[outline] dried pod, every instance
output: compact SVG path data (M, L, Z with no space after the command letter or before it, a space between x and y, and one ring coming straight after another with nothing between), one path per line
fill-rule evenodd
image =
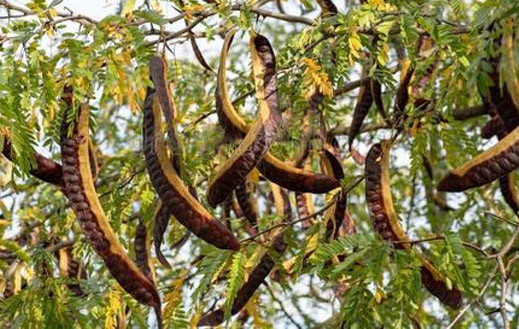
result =
M256 226L258 217L259 216L258 212L257 201L254 195L255 184L248 174L246 181L238 186L235 191L237 201L245 217L252 226Z
M332 16L338 13L337 7L335 5L331 0L318 0L317 2L321 9L321 16L325 17L328 16Z
M259 287L270 274L275 265L275 261L268 252L264 254L259 263L252 271L248 277L247 281L243 285L238 291L231 308L231 315L234 315L241 311ZM288 195L276 185L270 183L277 206L276 207L278 215L286 217L290 215L290 204L288 200ZM216 326L220 324L224 321L224 309L219 309L202 317L198 322L198 326ZM287 245L284 241L284 231L275 234L271 248L275 253L282 254L285 250Z
M385 109L382 97L382 87L381 83L377 80L373 78L369 79L369 80L372 98L380 114L385 121L388 121L388 117L386 112Z
M278 129L281 123L281 115L278 108L277 89L277 83L274 52L268 40L257 33L251 37L250 50L252 57L252 66L259 109L258 117L240 145L232 155L218 170L215 176L208 185L207 198L210 205L214 208L223 201L246 177L263 158L268 151L271 144L275 141Z
M63 167L64 190L87 238L95 252L102 258L110 272L123 288L139 302L154 307L158 315L160 315L160 298L154 285L139 269L129 257L113 231L104 213L93 182L88 151L89 129L88 125L89 115L89 107L86 103L79 106L79 117L76 123L68 123L65 114L61 132L61 148Z
M514 178L514 174L510 172L510 174L503 176L499 178L499 184L501 193L505 201L510 207L514 213L517 213L519 209L519 202L517 194L517 191L515 187Z
M160 102L154 91L148 89L144 109L143 134L143 142L147 169L153 185L163 203L173 216L190 231L207 242L224 249L238 249L240 244L227 227L214 218L189 192L173 166L167 154L166 147L163 136Z
M354 140L360 131L364 120L368 114L373 102L373 97L371 87L371 79L368 79L366 82L362 83L357 99L357 103L354 110L353 117L349 130L348 137L348 142L350 151ZM367 75L364 72L363 76Z
M326 211L324 216L327 224L326 231L326 237L334 239L338 237L339 233L339 228L342 227L344 221L347 220L346 214L347 196L343 191L339 191L339 195L335 204ZM343 169L339 159L335 155L331 146L327 145L323 151L323 155L321 159L321 165L324 172L340 181L345 177Z
M455 192L460 192L472 188L481 186L489 183L515 170L519 165L519 126L502 139L495 145L464 164L460 167L453 170L439 182L437 189L440 191Z
M366 159L365 171L366 197L369 213L374 228L379 235L385 240L395 242L394 247L407 250L411 248L411 244L401 243L397 242L409 240L402 227L395 211L390 189L389 160L390 141L385 142L373 145L370 150ZM434 267L422 254L418 254L421 264L422 282L427 289L443 303L457 310L461 306L462 300L461 292L456 288L449 289L445 281Z
M505 128L504 124L502 120L499 116L494 116L491 120L486 123L481 130L481 137L485 139L489 139L500 134Z
M60 276L66 278L77 280L87 280L87 275L85 270L81 263L72 257L72 250L71 246L66 248L60 248L55 254L58 259ZM84 291L82 289L78 283L70 283L66 285L74 295L81 297L85 295Z
M149 252L150 248L146 226L144 222L140 219L138 224L136 230L134 241L135 256L137 265L140 269L148 278L151 282L155 282L155 278L153 277L152 266Z
M257 167L265 178L279 185L284 188L294 191L312 193L325 193L339 186L339 182L325 175L304 170L289 165L273 156L271 153L267 153ZM218 73L217 83L216 104L219 121L227 135L233 138L242 137L248 133L249 128L241 116L236 111L229 96L225 82L226 60L230 44L236 31L231 31L226 36L220 58L220 65Z
M412 68L409 60L403 60L401 64L401 70L400 83L398 88L395 99L395 105L394 110L398 118L403 114L404 114L405 108L409 100L409 85L414 73L414 68Z
M172 268L164 255L161 250L161 247L166 230L171 216L170 212L166 206L159 200L156 211L154 217L153 238L156 256L160 263L167 268Z

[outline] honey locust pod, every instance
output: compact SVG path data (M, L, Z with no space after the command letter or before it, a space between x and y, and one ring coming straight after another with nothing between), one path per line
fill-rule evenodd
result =
M72 253L72 247L67 247L65 248L61 248L54 253L58 259L59 265L59 270L60 276L64 278L68 278L74 280L86 280L87 276L86 272L84 268L80 262L73 258ZM75 283L68 283L67 285L70 291L75 295L79 297L85 296L84 292L79 284L74 282Z
M275 140L282 120L278 107L276 69L274 51L266 38L258 34L253 34L250 40L249 47L252 59L252 68L259 110L257 118L240 145L227 161L220 167L208 186L207 196L209 204L214 207L223 202L234 189L245 180L246 176L254 169L267 153L270 146Z
M390 141L383 141L385 142L373 145L368 153L365 166L365 189L366 197L370 218L376 232L385 240L392 242L396 248L409 250L413 247L409 244L399 242L409 240L402 227L395 210L390 188L389 159ZM461 306L462 300L461 292L455 287L449 289L445 280L432 264L420 253L417 254L420 261L420 269L422 277L422 282L429 292L435 296L443 303L457 310Z
M352 145L355 139L359 133L365 118L366 118L373 103L373 98L371 86L371 78L362 83L359 92L356 105L354 109L353 117L348 134L348 144L351 152ZM365 77L367 73L363 72L363 77Z
M165 141L163 137L161 107L157 94L152 90L148 88L144 109L143 132L143 143L147 170L154 188L162 202L176 219L189 230L205 241L219 248L237 250L240 246L238 241L229 229L211 215L190 193L173 166L167 154Z
M339 182L325 175L294 167L280 160L269 152L267 152L261 161L257 164L257 168L265 178L289 190L305 193L325 193L339 186ZM226 84L226 62L230 45L236 32L232 30L226 35L220 58L220 64L217 77L216 106L220 124L223 128L227 136L231 136L234 138L242 138L249 132L249 128L244 120L235 109L230 98Z
M231 307L230 315L234 315L241 311L254 294L259 287L269 275L275 266L275 261L267 250L255 268L251 272L246 281L238 291L235 299ZM286 193L276 185L270 184L275 201L278 215L282 217L290 216L290 204ZM225 313L223 309L219 309L203 316L198 322L198 326L217 326L223 322ZM284 231L276 230L272 235L273 242L270 247L272 252L279 254L283 253L287 246L284 240Z
M514 182L514 174L513 172L509 174L499 178L499 182L500 190L504 200L510 207L516 214L519 210L519 202L517 194L518 193Z
M152 270L151 258L149 253L150 247L146 225L142 219L140 219L136 229L134 241L134 246L136 263L139 268L146 276L151 282L156 283Z
M110 272L123 288L127 292L134 298L141 303L153 306L160 317L161 301L154 284L144 275L129 257L113 231L103 210L93 182L89 156L89 108L88 104L81 104L79 110L77 122L68 122L67 115L64 116L61 132L61 147L63 170L64 190L87 238L95 252L101 257Z
M502 139L495 145L459 167L449 172L438 184L437 188L439 191L454 192L459 192L487 184L503 176L508 174L519 167L519 126Z

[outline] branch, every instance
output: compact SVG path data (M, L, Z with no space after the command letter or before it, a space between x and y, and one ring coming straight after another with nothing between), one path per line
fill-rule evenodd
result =
M251 11L261 16L268 17L288 22L306 24L304 25L309 25L311 26L316 24L316 21L312 19L304 17L305 16L296 16L274 12L263 9L257 8L253 8Z

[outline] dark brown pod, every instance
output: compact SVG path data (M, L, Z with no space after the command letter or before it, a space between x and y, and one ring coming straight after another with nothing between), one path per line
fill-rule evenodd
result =
M319 0L317 1L321 9L321 16L326 17L324 16L329 16L337 14L338 12L337 8L334 3L330 0Z
M505 201L510 207L514 213L517 213L519 209L519 202L515 185L514 180L514 173L510 173L510 174L503 176L499 178L499 184L501 193Z
M223 201L246 177L264 157L270 146L275 141L282 119L278 107L276 69L274 52L268 40L257 33L250 40L250 52L252 56L252 66L259 109L258 117L238 148L233 154L218 170L215 176L208 185L207 198L210 205L214 208Z
M73 258L72 254L72 250L71 246L66 248L60 248L54 255L58 258L60 276L65 278L69 278L75 280L87 280L87 274L84 268L80 262ZM85 296L85 294L81 287L78 283L68 283L67 285L71 292L75 295L79 297Z
M89 117L89 107L86 103L79 107L79 117L76 123L68 123L65 115L61 132L61 148L63 167L64 190L87 238L94 251L102 258L110 272L123 288L139 302L154 307L158 315L160 315L161 300L153 283L143 274L127 254L110 226L102 208L94 186L88 151L89 129L88 125ZM70 124L74 124L73 129L69 129Z
M167 268L172 268L164 255L161 250L161 247L164 237L171 215L169 210L164 205L161 201L159 201L156 212L154 216L153 238L156 256L160 263Z
M140 269L148 278L151 282L155 282L151 268L151 261L149 253L150 248L146 226L142 220L139 220L136 230L134 241L134 245L136 261L137 265Z
M239 185L238 186L235 191L237 201L245 217L252 226L256 226L259 213L258 215L257 201L254 195L254 182L248 177L245 182Z
M495 136L496 136L505 129L505 127L502 120L499 116L494 116L491 120L486 123L481 130L481 137L485 139L489 139Z
M371 78L361 85L361 87L357 99L357 103L354 110L353 117L348 134L348 141L350 151L354 140L360 131L365 118L368 114L373 102L373 97L371 89Z
M464 164L460 167L453 170L439 182L437 189L440 191L455 192L460 192L472 188L481 186L489 183L503 176L508 174L519 167L519 129L518 127L502 139L495 145Z
M405 112L405 108L409 101L409 85L411 80L414 73L414 68L410 67L410 62L406 60L402 63L400 83L396 93L395 102L395 112L398 118L400 116Z
M385 109L382 97L382 87L381 83L377 80L373 78L372 78L368 81L370 82L371 94L373 98L373 100L379 112L383 119L387 121L389 119L385 110Z
M365 170L366 197L370 218L376 232L384 239L392 242L409 241L400 223L398 216L395 211L390 189L389 158L390 141L386 141L381 144L379 143L372 146L366 159ZM429 261L421 253L417 253L421 264L422 282L427 289L443 303L457 310L462 305L462 296L460 291L455 287L449 289L444 279ZM408 250L412 248L411 244L399 243L394 243L395 248Z

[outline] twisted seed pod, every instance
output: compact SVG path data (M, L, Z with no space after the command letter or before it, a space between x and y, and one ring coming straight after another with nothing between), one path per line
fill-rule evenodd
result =
M85 270L82 266L81 263L72 257L72 250L71 246L66 248L60 248L55 254L58 259L59 263L59 268L60 276L77 280L87 280L87 275ZM81 287L78 283L69 283L67 285L71 292L75 295L79 297L85 296L85 294Z
M284 188L294 191L306 193L325 193L339 186L339 182L325 175L305 170L291 166L273 156L271 153L267 152L263 159L257 166L262 175L269 180ZM220 64L217 79L216 105L219 121L227 136L234 138L244 137L250 130L245 121L236 111L229 96L225 80L226 62L229 48L233 37L236 32L232 30L226 36L220 57Z
M136 260L136 264L151 282L155 282L155 278L153 277L152 266L150 257L149 252L150 248L147 231L145 223L141 219L136 227L136 231L134 241L135 254Z
M77 123L67 123L66 114L64 117L61 134L61 151L62 155L64 188L66 194L86 236L95 252L102 258L110 272L123 288L139 302L154 307L156 312L160 316L161 301L153 283L143 274L128 256L111 227L105 215L96 192L92 178L88 150L89 128L88 130L89 108L87 104L79 106L79 117ZM73 130L70 136L68 134L69 130Z
M395 112L398 117L404 114L405 108L409 100L409 85L412 78L414 74L414 68L409 67L411 65L409 60L404 60L401 64L401 70L400 83L396 93L395 102Z
M387 113L386 113L383 100L382 97L382 87L381 83L377 80L373 78L369 80L370 85L370 89L373 100L377 108L383 119L387 121L388 119Z
M259 263L250 274L247 280L238 291L235 299L231 308L231 315L237 314L247 303L271 272L275 265L275 261L267 251L262 257ZM288 196L284 191L272 184L270 186L275 188L272 190L275 200L278 199L278 203L283 204L277 206L278 215L283 216L289 216L290 212L290 204L288 201ZM216 326L220 324L224 321L224 309L219 309L206 315L198 321L198 326ZM284 240L284 231L276 234L271 247L276 253L281 254L284 252L287 246Z
M163 137L161 112L159 99L153 90L148 89L144 109L143 132L143 142L145 154L146 166L153 186L165 206L177 220L189 230L205 241L219 248L228 249L239 249L239 243L230 230L217 220L192 196L178 175L167 155L166 146Z
M368 114L370 109L373 102L373 97L371 89L371 79L368 79L366 82L362 83L357 99L357 103L354 110L353 117L350 127L348 135L348 142L350 151L354 140L360 131L362 125L364 120ZM364 72L363 76L367 75Z
M455 192L460 192L472 188L487 184L509 173L519 167L519 126L502 139L495 145L464 164L460 167L453 170L439 182L437 189L440 191Z
M156 256L160 263L167 268L171 268L171 266L164 255L161 250L161 246L164 238L164 233L165 233L171 216L170 212L166 206L159 200L156 211L154 217L153 238Z
M240 145L228 160L221 166L208 186L207 196L209 204L214 207L223 202L226 198L246 177L263 158L271 145L275 140L282 119L278 108L276 71L274 51L266 38L258 34L252 36L250 42L250 50L252 58L252 66L259 109L258 117Z
M385 142L373 145L370 150L366 159L365 169L366 191L366 199L371 220L374 228L383 239L393 242L405 241L409 240L400 223L394 207L390 189L389 162L389 155L390 141ZM435 296L443 303L457 310L461 306L462 300L461 292L456 288L449 289L445 281L435 268L422 254L418 254L421 265L420 270L422 274L422 282L429 292ZM412 247L410 244L396 243L395 248L408 250Z

